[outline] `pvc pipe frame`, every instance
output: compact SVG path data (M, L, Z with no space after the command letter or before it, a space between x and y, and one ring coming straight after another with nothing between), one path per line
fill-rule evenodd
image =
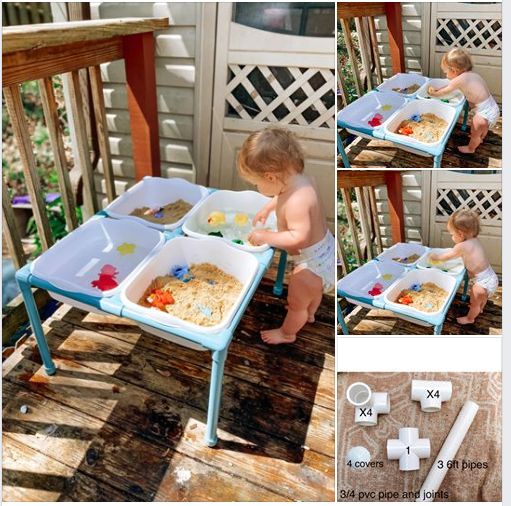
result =
M452 394L452 383L449 381L432 381L412 380L411 389L411 399L414 401L419 401L421 405L421 410L425 412L436 412L440 410L442 402L450 401Z
M463 406L429 472L420 490L419 497L415 502L431 502L435 500L435 495L438 491L448 471L446 463L454 459L478 411L479 407L474 401L467 401ZM442 464L438 463L442 460Z
M377 424L378 414L388 414L390 411L390 401L388 393L377 392L373 393L368 385L359 381L350 385L347 390L346 395L348 401L355 406L355 423L362 426L373 426Z
M430 458L430 440L426 438L424 439L419 439L419 432L417 428L404 427L399 429L399 439L387 440L387 458L390 460L399 460L399 469L402 471L411 471L420 469L420 459Z

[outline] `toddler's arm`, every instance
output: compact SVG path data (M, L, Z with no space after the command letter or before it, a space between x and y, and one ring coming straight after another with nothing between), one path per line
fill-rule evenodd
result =
M440 261L444 262L452 259L461 257L462 255L461 245L459 243L444 253L440 254L436 254L432 253L429 255L429 259L433 261Z
M305 247L311 228L309 209L307 205L290 206L286 213L286 222L289 230L276 232L265 230L254 230L248 238L251 243L255 245L268 244L273 247L286 250L297 250Z
M261 209L258 212L255 216L252 222L252 225L255 226L260 222L264 225L268 217L271 212L275 211L277 204L278 197L274 196L268 204L267 204Z

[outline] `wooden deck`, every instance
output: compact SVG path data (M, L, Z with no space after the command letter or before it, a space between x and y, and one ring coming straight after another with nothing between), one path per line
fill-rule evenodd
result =
M352 168L433 168L433 158L416 155L398 148L389 141L363 139L359 137L345 148ZM442 168L451 169L462 168L479 169L502 169L502 121L500 118L498 123L488 134L485 140L473 155L464 155L458 151L457 146L468 144L469 138L469 128L465 133L461 129L461 121L456 125L445 149L442 161ZM343 167L340 157L338 157L338 166ZM471 124L472 113L470 113L468 126Z
M259 340L258 330L279 323L285 313L285 299L273 297L271 281L265 277L240 324L227 357L219 430L219 445L212 450L202 443L205 428L210 368L207 353L183 348L143 332L129 320L86 312L63 305L43 324L59 371L54 377L45 377L33 338L28 339L4 363L3 403L3 501L334 501L334 300L325 296L314 325L307 325L294 345L271 347ZM20 406L28 406L28 412L23 414Z
M358 306L345 318L350 334L359 335L410 335L414 334L423 335L433 334L433 327L424 327L396 317L392 311L376 309L369 310ZM468 311L468 303L461 300L461 291L458 292L450 308L443 326L442 335L502 335L502 290L500 286L497 291L487 304L483 312L472 325L459 325L456 320L457 317L464 316Z

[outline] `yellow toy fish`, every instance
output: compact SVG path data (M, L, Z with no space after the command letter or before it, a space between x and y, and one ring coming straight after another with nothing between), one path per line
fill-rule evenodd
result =
M214 211L209 214L208 219L208 221L207 219L209 225L220 225L225 224L225 214L222 212L218 211Z
M244 213L236 213L234 217L234 223L238 226L245 226L248 222L248 215Z

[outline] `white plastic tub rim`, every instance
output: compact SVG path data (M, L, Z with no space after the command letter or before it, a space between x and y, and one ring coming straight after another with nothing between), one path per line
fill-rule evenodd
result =
M429 250L427 247L417 243L397 243L392 246L378 255L377 260L380 261L387 261L392 262L398 265L410 268L414 267ZM393 260L393 258L405 258L415 254L419 255L418 259L412 262L404 263Z
M374 91L366 94L356 100L343 109L338 113L337 120L345 127L366 132L372 132L382 128L387 120L407 102L406 98L401 94L389 91L378 92ZM369 122L378 114L382 116L381 123L377 126L372 126Z
M418 260L417 265L417 269L428 269L440 271L455 276L457 276L462 273L465 267L464 263L462 258L457 258L447 261L440 265L433 265L428 262L429 255L433 253L436 254L440 254L444 253L451 248L429 248L426 255L424 255Z
M209 193L208 189L203 186L197 185L181 178L166 178L146 176L142 180L122 194L106 207L104 211L113 218L131 220L148 227L163 231L171 231L181 226L194 209ZM154 223L139 217L129 215L134 209L143 207L156 208L164 206L181 199L193 206L182 218L172 224L164 224Z
M429 81L429 78L421 75L422 74L408 73L398 73L393 76L378 86L376 90L383 91L393 91L393 88L398 88L402 89L417 83L420 87L421 86ZM411 98L415 97L418 91L408 94L400 93L403 97Z
M216 334L227 328L238 310L251 286L258 271L259 263L255 256L214 238L205 238L201 239L186 237L177 237L168 241L145 265L141 270L126 283L120 294L121 302L132 311L141 317L141 323L147 323L153 321L169 327L178 327L201 333ZM211 263L223 271L236 277L242 283L242 289L235 302L225 317L219 324L212 326L201 326L187 321L154 308L148 308L141 306L138 302L150 284L156 277L169 274L171 268L176 265L184 265L197 264L206 262Z
M355 297L367 300L372 300L382 296L389 287L407 271L406 266L397 264L396 262L384 261L373 261L368 262L350 273L338 281L337 286L337 290L348 296ZM368 293L371 291L381 285L380 293L375 295Z
M384 127L384 131L385 139L408 146L415 149L425 151L434 151L439 149L446 142L458 115L457 109L439 101L427 100L413 100L408 102L387 121ZM427 113L431 113L446 121L447 125L441 137L438 141L429 143L423 142L406 135L397 133L397 130L402 121L409 119L415 115L422 115Z
M120 291L126 283L142 269L148 260L163 244L165 240L163 233L127 220L117 220L105 217L100 219L91 219L55 244L32 263L30 268L33 275L50 283L57 288L69 292L78 293L97 298L110 297ZM117 283L115 288L103 291L91 285L106 264L114 266L117 273L114 278ZM124 245L129 245L126 249L117 250Z
M385 292L384 296L385 308L394 311L398 313L402 312L412 316L416 315L422 318L426 317L429 319L433 319L442 314L446 308L456 287L456 279L452 276L437 270L424 270L414 269L406 273L402 278L398 280ZM438 311L432 312L421 311L417 309L404 304L398 303L397 299L402 290L408 289L415 284L423 284L430 281L446 291L447 295L442 305Z
M212 193L198 205L185 221L183 225L183 232L188 236L196 238L207 238L226 243L236 248L247 252L256 253L268 250L270 246L266 244L255 246L248 244L237 244L226 238L220 237L210 236L202 232L203 224L207 222L209 214L214 211L231 212L242 212L250 215L254 215L271 200L271 199L257 192L249 190L243 191L223 190L219 190ZM276 215L273 211L268 218L264 226L276 231L277 225Z
M449 79L436 78L433 78L421 86L421 87L417 92L416 99L425 99L436 100L447 104L453 107L457 107L464 101L465 97L461 91L457 90L448 94L444 96L438 97L431 97L428 92L429 86L433 86L436 90L437 89L447 86L450 82ZM449 102L445 102L446 99Z

